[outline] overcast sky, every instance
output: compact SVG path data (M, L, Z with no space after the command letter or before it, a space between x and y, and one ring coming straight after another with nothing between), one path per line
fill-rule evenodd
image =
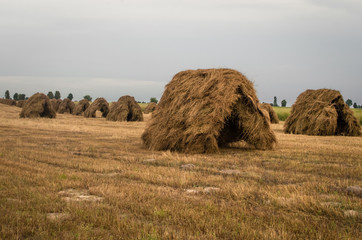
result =
M330 88L340 90L345 100L349 98L362 105L362 0L356 0L0 0L0 97L4 97L5 90L10 90L11 97L15 92L24 93L29 96L36 92L60 91L64 98L71 92L77 101L87 94L94 98L103 96L109 101L113 101L124 95L131 95L140 101L147 101L152 97L161 98L165 86L177 72L188 69L211 68L233 68L243 73L249 80L253 81L261 102L273 102L273 96L277 96L279 104L285 98L290 106L302 91L307 89Z

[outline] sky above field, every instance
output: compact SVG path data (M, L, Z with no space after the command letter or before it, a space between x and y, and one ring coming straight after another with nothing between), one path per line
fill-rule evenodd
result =
M131 95L140 101L147 101L152 97L160 98L166 85L177 72L188 69L211 68L233 68L243 73L254 85L261 102L272 102L274 96L278 96L278 102L285 98L290 106L302 91L307 89L330 88L340 90L344 97L362 105L362 0L356 0L15 0L0 0L0 97L4 97L5 90L10 90L11 97L15 92L24 93L29 96L36 92L60 91L63 98L72 92L76 101L88 94L95 97L104 97L109 101L114 101L124 95Z

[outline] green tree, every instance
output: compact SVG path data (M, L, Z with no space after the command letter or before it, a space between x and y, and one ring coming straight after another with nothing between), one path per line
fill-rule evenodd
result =
M346 104L350 107L351 107L353 103L351 99L347 99Z
M358 108L358 106L356 102L353 104L354 109L355 108Z
M71 93L69 93L67 98L71 100L73 99L73 94Z
M50 90L47 95L49 99L53 99L54 97L54 95Z
M26 98L26 94L19 94L18 96L18 100L25 100Z
M10 99L10 95L9 90L6 90L5 93L5 99Z
M151 97L153 98L150 98L150 102L158 103L158 101L155 97Z
M273 106L278 107L277 98L278 97L274 96Z
M281 101L281 105L282 107L286 107L287 103L287 101L285 99Z
M85 95L83 98L89 101L92 101L92 97L89 95Z
M14 101L15 100L19 100L18 92L17 94L16 92L13 96Z
M54 95L55 99L60 99L61 97L61 95L59 91L56 91L55 93L55 97Z

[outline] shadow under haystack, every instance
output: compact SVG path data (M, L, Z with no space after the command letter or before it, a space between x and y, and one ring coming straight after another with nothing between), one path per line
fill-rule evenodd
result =
M109 105L107 101L103 98L98 98L85 110L84 115L84 117L90 118L94 118L96 117L96 113L97 111L101 111L102 113L102 117L106 117L108 115L109 111Z
M230 69L200 69L178 72L167 85L157 108L154 112L142 136L143 143L151 150L169 150L190 153L204 153L219 152L219 147L234 142L243 141L260 149L270 149L276 144L276 138L270 127L270 123L259 107L259 102L252 83L243 75L237 71Z
M58 99L50 99L50 102L55 112L57 112L61 103L62 103L62 100Z
M64 99L63 100L59 106L58 110L57 112L61 114L67 113L72 114L74 110L75 106L74 101L73 103L70 99L66 98Z
M84 100L79 101L77 105L75 107L73 113L73 115L82 115L85 111L90 105L88 100L86 99L82 99Z
M157 103L153 102L150 102L145 109L144 112L146 114L153 112L156 108L157 107Z
M124 96L120 97L118 101L112 104L109 112L106 118L107 120L116 121L143 121L143 115L142 110L138 103L135 101L134 97L130 96L126 95L128 96Z
M260 108L265 110L267 113L269 117L271 123L275 124L279 123L279 119L278 116L271 105L267 103L262 103L261 105L260 103Z
M36 93L27 100L20 113L20 118L36 118L40 117L49 118L54 118L56 117L56 113L53 108L50 102L48 97L44 94L40 93Z
M284 127L284 132L287 133L314 135L323 135L321 136L331 135L360 136L360 127L357 118L354 116L352 111L344 101L342 96L339 91L327 89L319 89L317 90L307 90L299 95L296 101L292 106L291 113L286 120Z

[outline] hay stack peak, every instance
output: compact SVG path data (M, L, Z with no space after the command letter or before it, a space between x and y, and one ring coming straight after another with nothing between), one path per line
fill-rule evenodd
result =
M287 133L314 135L335 135L356 136L360 136L360 127L356 117L353 114L349 107L344 101L342 96L339 91L328 89L320 89L316 90L307 90L299 95L296 101L292 106L291 113L286 120L284 127L284 132Z
M108 115L107 116L107 120L116 121L143 121L143 116L141 108L137 102L135 101L134 97L130 96L126 95L128 96L123 96L119 98L119 100L111 105L110 111Z
M20 118L37 118L39 117L54 118L56 117L56 113L53 108L50 102L48 97L44 94L40 93L36 93L27 100L20 113Z
M269 117L271 123L275 123L275 124L279 123L279 119L278 116L271 105L267 103L264 103L260 104L260 107L265 110L267 114Z
M78 102L78 103L75 107L73 113L73 115L82 115L85 111L90 105L89 101L86 99L82 99L82 100Z
M147 127L142 136L144 144L152 150L170 150L191 153L206 153L219 151L219 147L229 143L243 140L259 149L271 149L277 141L270 127L270 123L260 109L258 99L252 83L243 75L237 71L230 69L200 69L178 72L167 85L157 108L153 113Z
M62 114L67 113L72 114L74 110L75 106L74 101L73 103L70 99L66 98L60 103L60 104L57 112Z
M102 113L102 117L106 117L108 115L109 111L109 105L107 101L103 98L97 98L85 111L84 113L84 117L90 118L94 118L96 117L96 113L97 111L101 111Z

